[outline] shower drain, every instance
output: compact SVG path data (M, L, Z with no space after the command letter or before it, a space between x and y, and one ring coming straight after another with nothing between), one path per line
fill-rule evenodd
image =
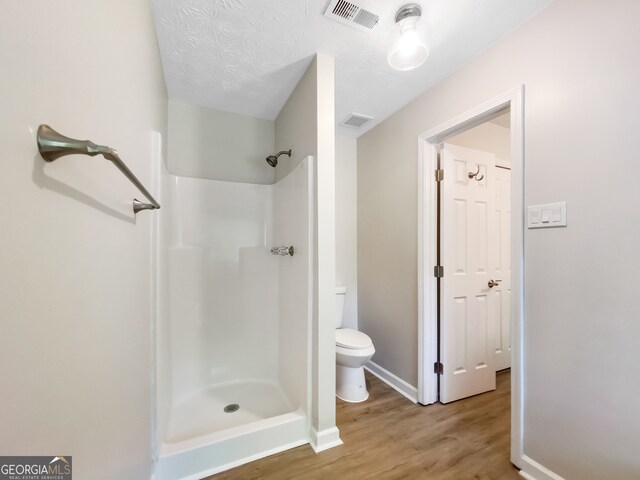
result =
M236 412L240 408L238 404L230 404L224 407L224 412L227 413L231 413Z

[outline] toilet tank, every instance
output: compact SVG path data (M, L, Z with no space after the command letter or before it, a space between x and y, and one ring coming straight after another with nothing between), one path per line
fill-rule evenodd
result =
M346 287L336 287L336 328L341 328L343 323L344 307L346 292Z

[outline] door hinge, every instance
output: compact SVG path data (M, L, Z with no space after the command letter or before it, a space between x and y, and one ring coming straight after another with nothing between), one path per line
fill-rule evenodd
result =
M439 182L443 180L444 178L444 170L442 169L437 169L439 170L435 170L435 178L436 182Z
M443 375L444 373L443 364L440 362L435 362L434 365L434 373L439 375Z
M444 267L442 266L434 266L434 277L439 278L445 277L444 276Z

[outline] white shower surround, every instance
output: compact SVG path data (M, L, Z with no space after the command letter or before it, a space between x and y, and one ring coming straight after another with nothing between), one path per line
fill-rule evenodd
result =
M158 421L156 479L200 478L270 454L309 442L311 323L313 244L313 157L307 157L291 173L274 185L260 185L174 176L164 171L162 177L162 215L160 225L157 342ZM270 255L270 247L293 244L296 255L284 257ZM240 403L239 412L228 414L221 410L228 403Z

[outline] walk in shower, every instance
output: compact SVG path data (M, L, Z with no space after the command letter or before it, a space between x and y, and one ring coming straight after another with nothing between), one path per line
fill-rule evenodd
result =
M161 176L161 214L158 221L157 346L157 448L156 479L201 478L243 462L308 442L309 434L309 377L312 253L312 157L307 157L285 177L272 186L176 176L164 170Z

